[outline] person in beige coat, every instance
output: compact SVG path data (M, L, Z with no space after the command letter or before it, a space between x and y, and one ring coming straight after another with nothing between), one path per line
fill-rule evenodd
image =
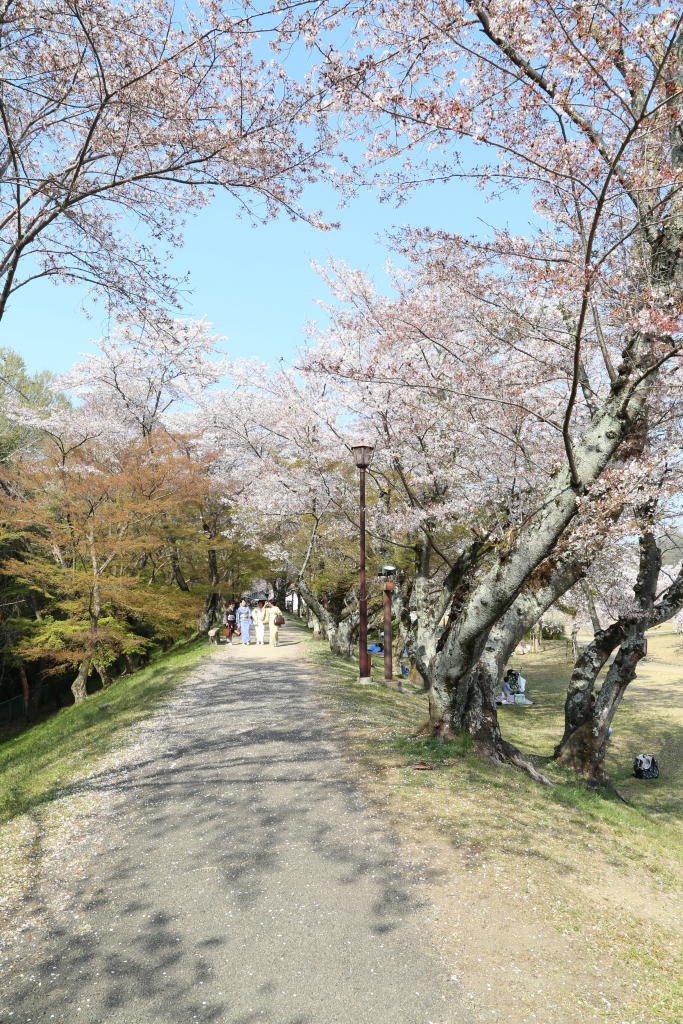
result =
M275 620L282 616L281 609L273 602L267 602L265 610L267 615L267 620L269 627L269 646L279 646L279 627L276 623Z

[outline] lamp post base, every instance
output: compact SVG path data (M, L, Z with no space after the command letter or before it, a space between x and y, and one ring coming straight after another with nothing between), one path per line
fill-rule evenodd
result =
M370 676L364 677L358 676L355 682L362 685L371 685L386 686L399 692L403 692L403 681L399 678L393 678L389 680L384 678L376 679Z

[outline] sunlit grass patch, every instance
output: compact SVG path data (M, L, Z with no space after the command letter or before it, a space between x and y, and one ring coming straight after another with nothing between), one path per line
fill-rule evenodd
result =
M468 756L473 752L474 746L470 736L464 735L451 742L441 743L433 739L424 739L398 735L385 742L386 749L414 762L421 760L442 766L448 766L454 759Z
M683 666L643 662L617 715L607 757L610 774L626 805L608 788L589 793L580 777L555 765L551 755L562 734L564 699L571 668L565 643L548 644L543 652L514 661L523 670L533 707L500 709L502 734L522 750L554 783L543 788L513 767L493 768L474 755L468 738L443 745L414 736L429 714L425 694L356 685L357 666L333 658L324 644L312 642L308 650L320 671L319 700L338 730L363 791L401 840L404 853L436 907L432 937L485 1014L490 1006L509 1024L534 1021L571 1024L584 1018L643 1024L679 1024L683 1017ZM661 779L649 783L632 778L633 757L640 752L654 752L660 762ZM433 771L415 771L411 764L426 761Z

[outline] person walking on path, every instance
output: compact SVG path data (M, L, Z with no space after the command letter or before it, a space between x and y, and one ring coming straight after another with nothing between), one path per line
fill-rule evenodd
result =
M252 620L252 614L250 609L243 598L237 611L237 624L240 629L242 644L250 645L250 627Z
M252 610L252 620L255 626L256 642L257 645L264 645L264 640L265 626L267 619L267 615L263 600L259 600L256 607Z
M228 631L226 635L227 637L227 644L228 642L231 646L233 642L233 636L237 621L236 601L231 600L224 612L223 619L224 626Z
M283 617L280 608L273 602L267 602L266 606L267 620L269 627L269 646L278 646L279 642L279 629L280 621Z

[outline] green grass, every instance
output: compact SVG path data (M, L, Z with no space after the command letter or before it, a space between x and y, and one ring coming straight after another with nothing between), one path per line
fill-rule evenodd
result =
M679 1024L683 1017L683 663L678 637L650 640L649 656L679 659L679 663L642 662L616 716L607 758L609 773L629 805L623 805L609 789L588 793L580 777L557 767L550 756L562 734L564 696L571 671L563 642L546 644L545 652L513 659L524 675L533 707L500 709L502 734L525 752L555 785L542 788L514 767L493 768L476 756L466 738L444 745L413 737L428 715L426 695L414 689L403 694L378 686L356 685L357 668L331 656L325 644L310 642L311 657L320 670L319 699L342 736L361 786L416 857L429 848L432 868L438 862L440 880L429 894L439 911L432 935L460 971L469 972L468 989L485 1005L495 1005L508 1024L528 1020L573 1022L583 1018L661 1024ZM660 766L660 779L646 782L631 778L633 758L640 751L656 753ZM521 972L516 981L503 973L510 949ZM435 770L417 772L410 765L426 760ZM467 906L466 938L456 923Z
M211 652L205 640L180 644L135 674L123 677L108 689L98 691L82 704L64 708L32 726L26 726L0 743L0 910L5 912L6 928L18 923L12 919L34 884L38 862L52 846L61 842L76 829L76 819L87 818L91 809L87 796L87 778L106 770L112 758L128 744L134 726L150 716L172 693L179 682L199 660Z

